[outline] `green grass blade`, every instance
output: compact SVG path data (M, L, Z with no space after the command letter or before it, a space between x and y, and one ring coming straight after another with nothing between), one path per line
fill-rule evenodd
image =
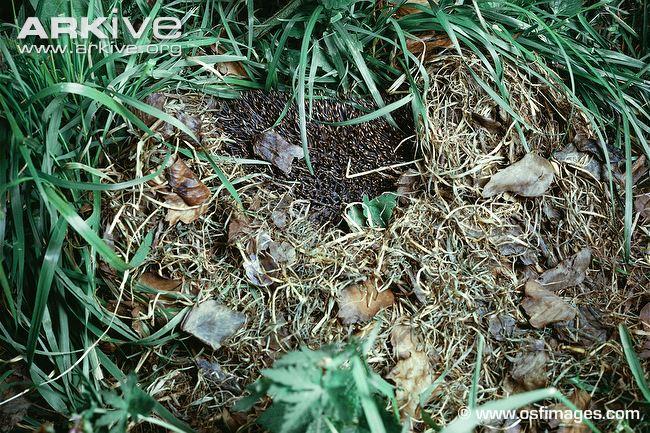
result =
M624 353L633 376L641 392L648 403L650 403L650 388L646 379L644 371L639 361L639 359L634 349L629 332L622 323L619 326L619 333Z
M475 366L472 378L472 385L470 390L470 394L468 404L469 409L474 409L477 405L478 388L482 366L483 352L484 351L485 339L482 334L478 334L478 342L476 352L476 357Z
M31 319L26 349L26 357L29 366L32 363L37 341L54 276L61 254L62 245L66 235L68 225L65 219L59 219L52 232L40 271L34 299L34 307Z
M45 192L49 200L58 211L77 232L87 242L98 252L107 263L118 271L125 271L129 269L129 265L121 258L99 237L97 233L90 228L86 222L79 216L71 205L50 187L45 187Z
M346 126L355 125L368 122L387 115L389 113L411 102L414 98L413 94L410 94L396 101L370 113L351 119L345 121L335 122L326 122L326 124L336 126Z
M313 12L306 26L302 40L297 80L297 95L296 95L299 113L299 123L301 140L306 164L309 171L313 176L314 173L309 155L308 142L306 120L305 97L305 87L307 60L309 47L311 43L311 36L319 17L323 10L323 6L318 6Z

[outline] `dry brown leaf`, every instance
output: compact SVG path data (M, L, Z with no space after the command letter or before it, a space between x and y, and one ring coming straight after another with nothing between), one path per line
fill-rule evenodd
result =
M179 156L174 163L167 169L167 176L169 184L173 191L184 200L187 205L194 206L199 205L206 201L211 195L210 189L198 179L196 174L190 169Z
M425 59L442 49L453 48L453 43L446 34L438 34L435 32L430 32L432 33L417 35L417 39L408 39L406 43L407 50L413 54L419 56L424 53Z
M602 170L602 166L596 157L588 153L579 151L573 143L570 144L553 154L554 158L560 162L574 166L588 172L591 176L597 180L601 180Z
M296 158L302 158L304 154L301 147L290 143L279 134L271 129L256 136L253 141L253 150L255 154L274 165L287 175L291 172L293 160Z
M546 365L549 360L548 354L543 350L535 350L518 354L514 360L510 373L512 378L521 386L526 390L533 390L546 386L547 380L547 376Z
M401 174L396 182L397 189L396 191L399 197L401 203L408 203L408 198L414 194L417 190L417 186L419 182L420 173L416 170L410 169Z
M650 193L646 193L638 196L635 200L635 204L634 204L636 212L639 214L641 219L646 220L650 220Z
M344 324L350 324L369 321L373 317L382 309L392 305L394 301L394 295L392 290L388 289L378 292L376 279L371 277L366 280L363 284L350 286L344 289L339 296L339 311L338 316Z
M162 111L164 107L166 101L166 97L161 93L152 93L145 98L144 103ZM139 110L134 113L148 126L150 126L158 120L158 118Z
M578 419L574 418L574 410L559 402L548 409L562 411L565 416L561 419L555 417L548 420L549 427L553 429L557 428L556 433L586 433L590 432L590 428ZM584 411L588 409L591 401L591 395L583 390L575 389L569 400L581 411Z
M471 113L472 120L484 128L491 132L496 133L501 133L504 129L503 124L499 121L489 117L480 114L475 112Z
M398 16L403 16L407 15L421 12L421 10L416 7L409 5L422 5L428 7L429 5L428 0L408 0L408 2L399 8L396 14Z
M527 197L535 197L544 194L549 188L554 178L554 167L549 161L533 153L529 153L519 161L500 171L493 175L483 190L482 197L487 198L503 192L510 192Z
M180 288L182 283L182 280L164 278L153 272L146 272L139 277L139 283L160 291L174 291Z
M522 307L530 317L529 322L536 328L542 328L550 323L572 320L576 314L576 310L565 302L558 296L543 288L537 281L530 280L526 283L525 290L526 296L522 302Z
M504 341L512 336L515 330L516 326L516 322L515 318L508 314L502 314L498 315L494 314L488 318L488 330L490 334L494 337L496 341Z
M576 254L558 264L555 268L546 271L536 280L546 289L552 291L556 291L577 285L583 282L586 276L586 272L591 262L591 248L584 248Z
M182 198L176 194L172 193L165 196L165 205L168 209L165 219L167 221L172 225L173 225L180 221L188 225L198 219L205 209L205 206L188 206Z
M396 325L391 332L391 342L398 361L388 375L389 379L393 380L397 386L396 397L402 413L414 417L418 417L420 399L420 395L432 384L434 379L429 359L426 353L417 349L418 342L409 326Z
M252 231L251 224L251 220L245 214L241 213L232 213L228 226L228 244L233 245L238 242L242 241L250 235Z
M648 331L650 331L650 302L649 302L642 308L639 314L640 321L642 322L644 328Z
M252 284L263 287L273 284L274 280L279 276L281 269L290 267L296 261L296 252L292 245L286 241L280 243L273 241L267 233L261 232L256 238L250 239L246 247L246 251L242 251L244 258L243 266L247 277Z
M223 341L232 335L246 323L246 316L242 313L234 311L218 303L214 300L208 300L196 306L192 309L185 319L182 325L182 330L193 335L203 342L209 345L213 350L217 350L221 345Z

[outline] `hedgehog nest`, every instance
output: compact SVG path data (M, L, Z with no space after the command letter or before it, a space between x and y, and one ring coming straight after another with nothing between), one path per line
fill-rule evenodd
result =
M489 117L496 109L492 100L477 83L458 56L437 56L429 65L432 86L428 95L428 118L418 132L417 192L397 208L387 229L348 232L331 223L320 227L309 217L315 203L301 190L250 158L242 146L234 149L232 139L215 121L212 98L199 94L170 95L166 110L200 116L204 151L209 152L238 190L246 213L246 234L235 242L228 242L228 224L242 219L241 210L224 189L211 165L197 158L186 161L206 185L217 191L202 216L193 223L169 225L164 219L167 209L155 192L166 184L164 179L128 190L110 192L110 198L104 202L107 233L116 247L133 252L151 229L156 235L149 259L126 284L124 307L139 305L123 314L154 329L167 320L159 311L187 308L211 298L247 315L249 321L222 348L213 352L186 335L168 346L140 353L139 375L153 379L148 391L197 428L233 428L254 420L252 415L233 414L228 410L247 384L282 353L306 345L314 347L367 333L379 321L382 329L368 360L383 377L396 363L388 334L395 325L404 324L417 334L436 375L448 374L425 408L437 423L450 422L468 399L478 333L487 338L480 379L479 402L502 397L517 390L509 372L516 355L541 347L549 354L548 383L571 395L573 376L591 384L607 380L612 389L610 395L593 394L593 405L606 404L617 391L636 392L618 344L616 326L622 322L635 331L650 267L643 249L648 239L633 239L633 267L627 275L618 271L623 225L619 214L612 211L607 185L585 174L583 170L553 159L553 152L565 146L576 134L591 135L587 121L577 108L552 89L507 66L503 76L513 107L533 129L524 133L529 149L552 161L557 173L552 188L540 198L523 198L505 194L485 199L480 192L490 175L524 156L520 134L511 126L495 133L472 122L472 113ZM593 257L585 282L558 293L583 313L578 320L560 328L533 329L520 307L524 282L588 246ZM263 234L295 247L295 263L283 269L271 286L259 287L250 283L241 265L247 242ZM342 325L338 318L337 297L344 288L373 278L382 290L393 290L397 301L366 325ZM120 177L129 178L159 169L164 153L151 139L137 145L136 160L121 161ZM174 299L147 297L138 292L137 280L145 271L183 281ZM196 364L198 358L217 363L232 378L229 387L216 385ZM489 330L493 319L506 317L514 322L510 338L500 339ZM507 229L514 242L524 247L507 256L495 240ZM478 76L490 81L478 59L468 64ZM374 177L379 190L391 189L395 172L391 179ZM391 136L391 147L404 139L383 131L382 136ZM587 326L604 331L590 339ZM181 136L176 136L179 147L192 148ZM360 191L353 191L350 201L359 200ZM312 143L313 150L328 143Z

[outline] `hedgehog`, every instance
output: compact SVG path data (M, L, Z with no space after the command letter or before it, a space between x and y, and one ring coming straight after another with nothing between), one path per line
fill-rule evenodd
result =
M394 127L383 117L368 122L350 126L335 126L328 123L345 121L358 117L373 110L373 106L363 101L343 102L331 99L314 98L311 108L307 105L308 115L307 130L309 154L314 173L310 174L303 160L294 160L291 172L286 173L274 167L267 168L276 179L292 182L294 197L310 201L310 219L320 224L341 222L346 204L363 200L364 196L373 198L387 191L394 191L397 178L409 162L413 161L415 152L414 125L410 110L403 108L390 113L400 129ZM291 94L275 91L267 92L254 90L243 92L239 98L214 100L210 105L214 107L218 127L229 139L225 151L234 157L259 159L253 152L253 143L258 136L271 128L291 144L301 146L298 111L295 103L291 103L287 112L279 124L275 125L290 101ZM399 164L403 164L398 169L385 169ZM349 176L366 172L372 173L359 176Z

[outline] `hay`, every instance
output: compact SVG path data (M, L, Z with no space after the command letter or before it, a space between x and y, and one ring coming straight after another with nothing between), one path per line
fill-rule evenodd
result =
M491 174L522 157L525 152L519 132L508 126L501 132L491 132L473 121L472 113L490 117L498 109L456 56L439 56L430 63L431 89L428 95L429 115L419 144L423 159L419 166L422 192L397 211L387 230L356 233L314 227L308 220L309 202L292 199L290 185L281 185L262 175L249 175L236 160L220 160L220 167L237 186L247 210L249 233L235 245L227 245L228 222L242 212L224 190L215 195L204 215L192 225L167 226L159 192L164 184L111 193L104 206L115 245L126 245L132 253L150 229L156 232L155 248L140 272L151 271L184 281L176 306L188 306L212 298L248 316L248 323L221 349L213 354L189 338L173 345L173 356L158 348L141 366L141 373L155 378L149 389L179 416L201 420L201 426L238 424L227 411L244 385L254 380L280 353L306 345L313 347L347 339L353 334L363 335L374 326L342 326L337 319L336 297L343 288L374 276L397 295L396 305L377 314L382 329L369 358L374 369L385 376L395 364L388 333L395 324L406 324L417 330L437 374L448 374L426 408L436 422L448 423L467 402L478 332L486 336L486 352L480 377L479 402L496 399L518 390L509 375L513 359L533 345L545 347L551 359L547 366L549 383L570 394L574 386L570 379L593 385L606 383L612 394L594 394L595 405L605 405L614 393L625 391L640 398L622 356L615 327L620 323L636 329L648 278L647 238L635 238L635 265L628 278L619 272L623 223L618 212L612 210L607 185L568 165L552 159L552 155L579 134L590 134L586 118L557 92L506 66L503 79L513 107L533 129L524 133L529 149L552 161L558 172L552 187L542 198L522 199L506 194L484 200L480 191ZM568 302L598 315L609 340L585 345L580 319L566 330L532 328L519 306L525 281L585 247L591 248L593 259L584 284L560 291ZM275 242L289 242L296 250L296 262L283 270L272 287L255 287L248 282L241 265L247 242L262 233L268 234ZM186 94L175 108L203 117L203 149L217 158L227 140L202 110L202 98ZM164 153L149 140L138 147L137 160L143 168L124 172L125 178L157 169ZM218 363L232 379L226 391L195 370L197 357ZM509 315L515 320L515 333L499 342L490 332L490 317ZM210 188L220 184L209 164L193 159L192 168ZM138 292L136 274L131 284L131 297L147 303L144 313L161 307ZM287 214L287 225L279 229L274 223L274 211ZM476 59L469 62L476 74L487 81L487 73ZM512 255L504 255L504 240L510 240ZM607 408L623 405L609 402Z

